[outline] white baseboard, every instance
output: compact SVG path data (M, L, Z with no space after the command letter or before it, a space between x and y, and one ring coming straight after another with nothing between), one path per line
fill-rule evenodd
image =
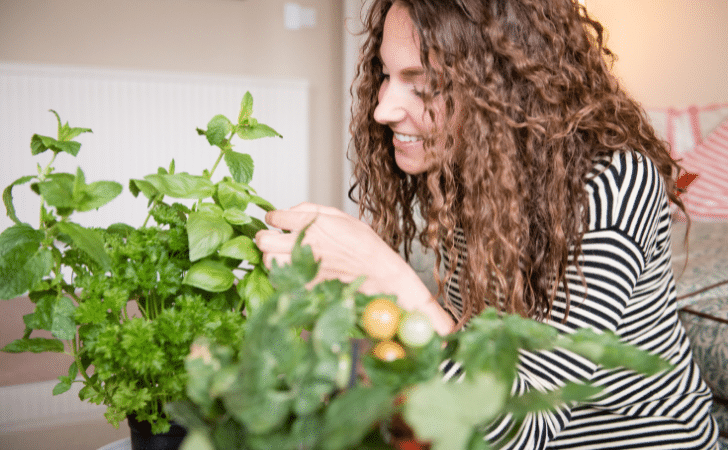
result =
M69 391L56 396L52 395L53 387L58 383L57 379L49 381L10 386L0 387L0 433L24 431L40 428L45 428L98 419L104 419L103 413L106 409L105 405L97 405L79 400L78 393L82 386L82 383L75 383Z

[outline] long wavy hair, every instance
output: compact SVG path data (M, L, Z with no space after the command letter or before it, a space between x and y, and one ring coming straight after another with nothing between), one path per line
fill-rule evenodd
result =
M437 276L440 296L460 257L463 268L458 278L464 307L459 319L461 324L488 306L540 320L550 316L559 283L566 289L568 315L569 294L565 279L569 261L578 261L588 216L588 198L585 184L596 158L621 150L637 152L651 159L660 171L671 200L684 210L675 192L675 179L681 168L670 156L666 144L657 138L641 106L622 90L610 70L615 58L604 42L604 28L575 0L373 0L364 21L366 37L354 81L351 130L355 181L348 196L359 204L360 215L370 221L376 232L396 250L403 246L408 256L414 238L435 251ZM435 118L431 100L440 94L444 101L445 117L436 132L440 139L428 135L424 143L427 154L436 161L426 173L413 176L404 173L395 163L391 129L373 120L383 67L379 55L386 13L396 1L409 10L420 44L421 60L429 82L424 98L426 113ZM462 257L455 244L455 227L461 227L466 237L467 257ZM440 243L453 267L442 278L437 275L442 257ZM417 207L424 223L418 227Z

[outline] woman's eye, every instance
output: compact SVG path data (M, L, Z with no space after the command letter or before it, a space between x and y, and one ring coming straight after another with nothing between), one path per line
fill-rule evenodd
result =
M382 72L381 74L380 72L378 79L379 77L380 82L385 82L383 81L389 80L390 75Z

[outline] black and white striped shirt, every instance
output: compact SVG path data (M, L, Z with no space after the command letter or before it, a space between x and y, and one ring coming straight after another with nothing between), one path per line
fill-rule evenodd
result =
M548 323L566 334L583 327L613 331L626 342L653 353L659 354L676 366L670 373L646 377L624 370L606 370L577 355L564 351L522 352L515 391L520 394L532 389L547 390L558 388L568 381L588 380L605 388L598 400L552 411L531 414L516 436L504 447L516 449L712 449L716 446L717 427L710 413L711 393L693 360L688 340L677 316L675 287L671 263L671 230L670 209L664 185L654 164L647 158L618 152L613 158L597 162L587 187L590 197L588 229L583 238L583 270L587 286L586 295L575 266L567 271L567 281L571 295L571 307L566 322L562 323L565 310L564 291L560 288ZM486 438L490 442L497 442L507 435L513 425L507 416L492 424ZM457 276L462 266L460 262L447 288L448 299L457 307L462 307ZM458 364L448 364L444 370L446 380L459 374ZM465 237L461 234L456 243L464 259Z

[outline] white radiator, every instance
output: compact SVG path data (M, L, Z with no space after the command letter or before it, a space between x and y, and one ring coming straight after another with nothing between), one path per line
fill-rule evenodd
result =
M63 121L74 127L92 128L93 133L83 134L76 139L83 144L77 158L60 153L54 165L58 171L75 173L77 165L83 168L87 183L100 180L116 180L124 186L124 193L99 210L77 215L75 220L87 226L106 226L119 221L139 227L146 215L146 198L133 198L128 189L128 180L156 172L158 167L167 167L173 158L176 163L176 171L197 174L212 167L217 156L217 148L211 147L204 137L197 134L196 128L205 128L214 115L223 114L235 122L244 92L250 91L254 99L253 117L277 130L284 138L268 138L252 141L234 140L236 151L251 154L256 166L252 184L260 195L278 207L289 207L308 199L309 90L307 81L273 80L197 74L136 71L4 63L0 64L0 190L21 176L37 173L36 163L47 164L51 152L31 158L29 143L34 133L55 137L57 122L50 109L57 111ZM25 184L13 190L17 212L20 219L35 226L38 220L38 201ZM222 163L213 176L214 182L229 173ZM12 224L2 207L0 231Z

